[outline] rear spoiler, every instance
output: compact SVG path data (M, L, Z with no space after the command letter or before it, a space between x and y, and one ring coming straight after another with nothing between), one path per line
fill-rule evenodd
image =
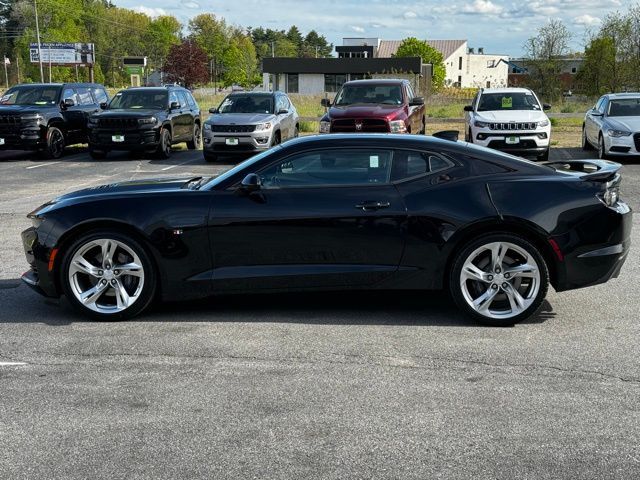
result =
M544 162L544 165L550 166L558 171L580 175L581 179L597 182L608 182L616 179L619 175L618 171L622 168L622 164L606 160L590 159L588 160L577 160L555 161Z

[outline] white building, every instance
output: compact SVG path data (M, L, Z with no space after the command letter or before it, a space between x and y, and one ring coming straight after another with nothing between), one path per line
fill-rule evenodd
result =
M443 54L446 70L445 85L466 88L484 88L506 87L508 83L509 68L508 63L509 55L485 54L483 48L478 48L476 53L475 48L469 48L467 40L426 40L428 44ZM380 40L377 50L377 58L392 57L397 52L402 40Z

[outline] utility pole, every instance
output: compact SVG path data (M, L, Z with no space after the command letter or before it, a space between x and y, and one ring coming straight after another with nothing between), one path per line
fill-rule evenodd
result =
M272 52L272 57L275 57L275 42L273 41L271 42Z
M19 55L16 55L16 59L17 77L17 83L20 84L20 74L19 59Z
M49 83L52 83L52 68L51 49L51 45L49 44L48 52L49 56Z
M44 83L44 75L42 61L41 46L39 26L38 18L37 5L37 0L34 0L35 21L36 25L36 29L38 48L39 65L40 71L41 83Z
M8 75L7 63L9 59L5 56L4 57L4 67L5 73L6 87L8 90L9 86Z

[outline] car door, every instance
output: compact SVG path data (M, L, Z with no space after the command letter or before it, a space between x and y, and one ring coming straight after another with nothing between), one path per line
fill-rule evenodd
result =
M411 133L419 133L422 129L422 114L423 106L411 106L410 104L415 96L413 89L411 85L407 84L405 93L407 102L411 128Z
M585 119L585 128L588 140L592 145L596 145L598 140L599 124L597 120L599 116L600 109L604 101L605 97L601 97L591 111L590 110Z
M280 127L281 133L281 137L282 141L289 139L292 135L291 123L291 119L288 102L284 95L278 94L276 98L276 109L275 109ZM284 110L287 110L288 113L284 114L279 113Z
M215 291L291 288L363 286L375 284L397 271L404 245L404 225L407 219L404 204L397 190L390 182L391 151L374 148L342 148L297 153L277 160L257 172L262 180L262 187L253 193L242 194L234 187L214 193L209 223L213 265L213 281Z
M178 120L180 127L180 139L187 140L191 139L193 128L193 115L185 92L181 91L176 92L180 107L178 111Z
M79 133L81 139L86 139L87 135L87 123L90 116L100 110L99 106L91 92L90 88L86 87L76 87L76 91L78 100L78 109L82 114L83 118L81 131Z
M65 87L62 92L61 103L62 103L66 100L73 100L73 106L61 107L62 115L65 120L67 143L68 145L80 138L85 130L86 126L86 118L82 107L79 103L79 98L76 89L72 87Z

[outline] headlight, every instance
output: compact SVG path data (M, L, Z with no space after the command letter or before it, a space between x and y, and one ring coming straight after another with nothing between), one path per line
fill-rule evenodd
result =
M320 124L319 133L330 133L331 123L330 121L321 121Z
M397 120L389 122L390 132L393 133L406 133L406 130L407 131L405 122L402 120Z
M611 129L610 128L607 132L609 136L614 137L621 137L630 136L631 132L619 130Z
M24 115L20 117L22 123L40 123L43 121L43 117L40 115Z
M155 124L157 121L156 117L150 117L148 118L142 118L138 119L138 123L141 125L150 124Z
M549 125L550 123L551 122L547 119L544 120L538 122L538 124L539 127L545 127Z
M481 128L486 128L489 126L489 122L479 121L480 120L475 120L474 122L474 126Z
M265 122L267 123L263 123L256 125L255 130L256 131L263 131L270 130L272 127L272 123L270 122Z

